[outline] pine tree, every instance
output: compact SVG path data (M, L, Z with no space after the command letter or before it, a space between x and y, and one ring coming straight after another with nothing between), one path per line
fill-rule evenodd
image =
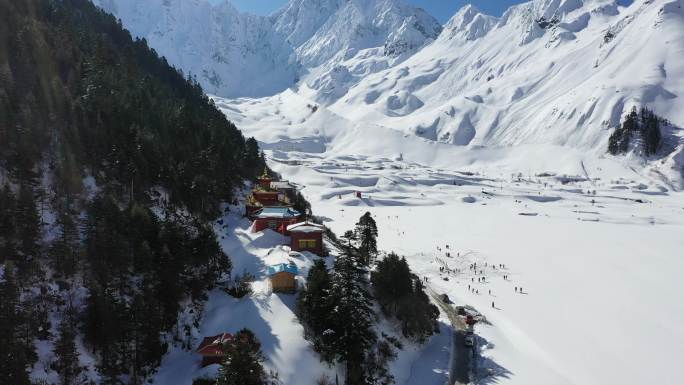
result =
M31 385L27 371L35 357L31 346L25 344L22 337L22 329L28 322L26 313L21 303L17 284L11 264L6 264L0 277L0 323L0 377L5 383L15 385Z
M378 263L377 268L371 275L371 280L376 297L384 312L397 318L401 323L403 336L412 337L421 342L433 333L436 327L436 320L439 315L439 310L430 301L423 289L423 285L420 279L411 273L405 258L399 258L396 254L392 253Z
M616 129L611 135L609 139L608 152L614 155L629 152L631 140L635 135L642 140L642 148L638 148L647 156L656 154L662 139L662 134L660 128L662 119L656 115L650 110L644 107L637 113L636 107L633 107L629 114L625 118L621 126Z
M261 349L261 345L253 333L248 329L243 329L236 333L232 342L228 342L224 347L226 352L225 359L220 368L217 380L215 385L268 385L267 377L262 364L264 359Z
M56 358L55 367L56 372L59 374L60 384L65 385L71 385L79 383L81 370L79 365L78 354L75 343L76 331L76 327L72 312L68 310L59 326L58 337L54 347L54 353Z
M67 277L71 277L75 273L79 258L78 257L80 250L80 237L77 224L73 215L68 208L64 208L58 211L56 223L57 227L56 236L50 248L50 257L55 271Z
M368 352L377 339L373 326L374 320L370 296L364 287L362 275L363 271L357 266L352 257L345 255L340 255L336 261L334 271L331 277L331 299L332 309L330 313L330 326L324 333L324 342L336 361L345 363L347 370L346 385L363 385L365 376L363 365Z
M359 247L358 247L361 259L361 263L366 266L369 266L373 258L377 253L377 241L378 231L376 223L369 212L366 212L359 220L356 225L355 231L358 241Z
M16 208L16 219L18 243L18 249L24 259L23 263L37 257L40 251L40 244L39 246L41 224L32 188L29 184L22 184L20 186Z
M378 262L377 268L371 274L371 280L377 299L384 311L394 314L396 313L399 300L412 292L412 283L413 281L409 266L405 258L400 258L396 253L391 253L386 257Z
M357 239L357 237L354 231L352 230L348 230L343 234L342 238L346 239L347 241L347 246L348 248L352 248L354 244Z
M16 202L14 195L6 183L0 191L0 263L3 263L7 259L12 259L16 258L15 222Z
M301 319L303 324L307 326L307 333L314 339L314 346L318 351L322 351L321 340L322 333L326 328L329 320L330 312L330 298L331 284L330 275L323 259L318 258L308 272L306 288L300 293L298 301L298 314Z

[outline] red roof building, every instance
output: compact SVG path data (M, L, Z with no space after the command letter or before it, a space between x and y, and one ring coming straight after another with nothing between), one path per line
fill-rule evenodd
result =
M286 229L289 225L296 223L300 220L301 214L297 211L290 207L266 207L254 214L255 218L253 225L253 231L258 232L270 228L270 229L281 233L287 235L288 233Z
M220 364L222 361L225 354L224 349L225 344L232 343L234 336L229 333L223 333L218 335L204 338L196 351L199 354L203 356L201 367L203 367L214 364Z
M291 249L294 251L309 251L322 257L323 251L323 234L325 231L325 227L315 223L305 221L288 226L286 229L290 234L291 240Z
M277 205L279 202L279 193L276 191L266 191L256 190L252 192L252 196L253 196L255 201L259 202L261 205L266 206Z

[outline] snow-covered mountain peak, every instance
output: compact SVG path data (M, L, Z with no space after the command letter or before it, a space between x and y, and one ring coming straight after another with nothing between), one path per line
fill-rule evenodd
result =
M360 50L377 47L385 47L388 54L395 55L414 50L435 39L441 31L441 25L422 9L409 6L399 0L349 0L345 2L329 2L329 0L322 0L325 9L331 11L334 5L338 6L316 30L314 34L296 48L300 60L307 67L316 67L335 57L337 61L353 56ZM295 30L300 31L306 30L299 19L286 21L280 17L278 25L297 25ZM321 23L324 12L319 12L317 8L312 11L316 16L311 19ZM293 43L298 41L305 35L295 35L300 39L288 38ZM296 3L316 1L312 0L292 0ZM284 32L290 30L281 27ZM298 6L291 8L298 11Z
M465 40L474 40L483 36L489 32L498 22L497 18L482 13L478 8L471 4L468 4L463 7L445 24L442 36L448 39L452 39L456 37L460 37Z

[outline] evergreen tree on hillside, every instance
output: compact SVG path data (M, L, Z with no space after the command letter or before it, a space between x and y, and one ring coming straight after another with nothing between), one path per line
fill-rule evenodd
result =
M608 152L614 155L629 152L632 139L637 138L641 140L641 147L636 149L646 156L655 155L662 141L662 135L660 125L664 120L656 115L650 110L642 107L638 114L636 107L633 107L619 127L609 136Z
M371 307L371 297L364 287L362 272L351 257L343 254L337 258L331 278L331 299L332 309L330 313L329 328L323 332L323 341L334 354L334 360L346 364L346 385L364 385L366 376L364 365L369 351L377 339L373 326L374 322L373 311Z
M661 142L662 136L660 129L660 119L651 111L645 108L641 108L641 121L642 133L644 144L644 153L648 156L656 154L657 151Z
M66 277L70 277L75 273L78 261L78 256L80 252L80 238L77 221L74 219L75 214L71 213L69 209L65 208L57 212L56 229L55 238L50 248L50 254L53 267L58 274Z
M16 227L15 223L16 203L15 197L10 188L6 183L1 190L0 188L0 263L4 263L8 259L12 259L16 258L16 242L15 235Z
M378 262L376 270L371 273L371 280L377 299L383 310L392 314L396 313L400 299L410 294L413 290L413 277L405 258L400 258L396 253L391 253Z
M308 272L306 288L302 290L298 298L298 315L302 321L306 328L307 336L313 340L315 350L324 355L325 360L332 360L327 355L326 349L321 338L324 332L328 327L331 311L331 282L330 275L323 259L318 258Z
M407 337L412 337L421 342L435 331L437 318L439 314L437 307L431 303L424 289L422 281L411 272L405 258L399 258L395 253L390 253L387 257L378 262L376 270L371 273L371 280L376 298L380 304L383 312L398 319L402 327L402 333Z
M32 344L26 342L24 338L24 330L28 322L28 316L21 302L19 288L11 264L5 264L0 275L0 317L0 377L5 383L15 385L31 385L27 371L36 359Z
M347 247L351 249L355 243L357 239L357 237L356 233L352 230L347 230L342 236L347 242Z
M373 258L377 253L377 241L378 231L376 223L370 212L366 212L359 220L356 225L354 231L358 240L358 249L361 259L361 263L365 266L369 266Z
M261 349L261 345L254 334L248 329L243 329L236 333L232 342L227 343L224 347L226 352L224 361L221 365L216 383L216 385L268 385L269 381L262 364L264 359Z
M39 256L40 251L41 223L32 187L27 184L20 185L16 208L16 227L18 246L18 250L22 255L19 266L23 266L30 261Z
M76 331L76 323L71 310L68 310L59 325L58 332L58 336L53 349L56 359L54 366L55 371L59 374L60 385L75 385L81 383L80 379L81 369L79 365L79 358L75 343Z

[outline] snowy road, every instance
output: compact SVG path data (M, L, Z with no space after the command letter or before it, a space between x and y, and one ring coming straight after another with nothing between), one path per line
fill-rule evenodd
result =
M466 325L461 318L457 314L454 308L450 305L446 303L430 288L430 293L432 298L447 315L450 321L453 330L452 337L453 335L449 380L449 385L465 385L470 383L469 375L471 367L471 360L474 349L465 347Z

